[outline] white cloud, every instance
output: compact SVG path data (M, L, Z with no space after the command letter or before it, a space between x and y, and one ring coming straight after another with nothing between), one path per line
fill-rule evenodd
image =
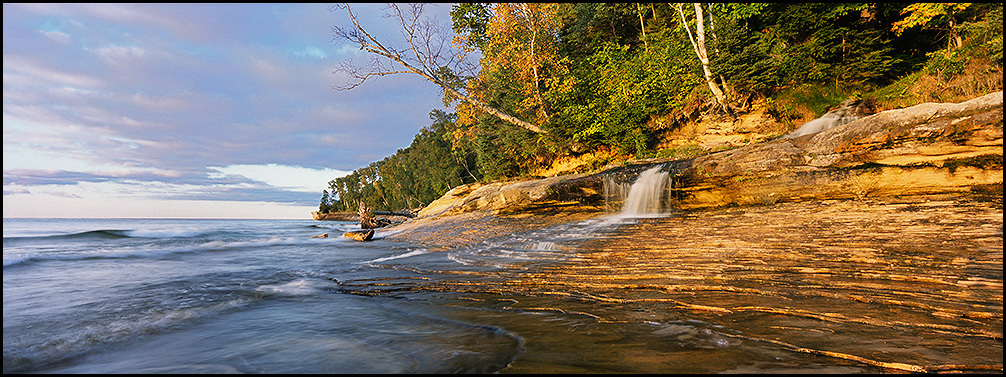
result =
M282 219L309 219L311 211L317 210L317 205L304 206L255 201L181 200L157 199L123 196L107 189L110 186L119 186L111 183L95 183L78 186L78 194L69 195L65 192L39 189L37 193L30 193L21 188L4 189L3 210L5 218L27 217L78 218L98 217L103 218L146 218L155 217L178 218L259 218Z
M133 46L109 45L95 49L86 49L94 54L103 61L111 65L120 66L125 66L130 64L134 64L135 60L143 58L149 53L141 47Z
M10 178L4 188L5 214L20 207L19 216L132 216L120 207L134 206L147 217L182 216L187 205L195 217L226 200L245 201L284 210L316 200L332 179L347 175L350 171L307 168L311 166L330 166L350 170L386 156L409 144L419 127L428 123L428 109L441 107L438 88L413 75L379 78L351 91L332 91L345 77L331 74L341 60L353 53L362 64L370 56L349 45L331 43L333 24L347 22L342 12L328 12L328 5L197 4L159 5L93 4L5 4L4 85L4 169ZM381 5L353 6L384 39L400 46L396 25L387 28ZM233 216L230 211L216 210L216 216ZM74 200L61 193L72 193L80 197ZM161 207L143 201L157 199Z
M231 165L223 167L209 167L209 169L217 170L224 175L239 175L278 188L287 189L293 191L318 193L328 188L328 182L333 179L347 175L352 172L332 169L315 169L302 167L273 164L265 165Z
M5 54L3 57L4 81L6 86L9 78L15 79L20 76L24 76L31 81L43 81L71 87L83 88L99 86L103 81L94 77L86 75L64 72L54 69L46 68L46 64L41 64L30 59L18 56L12 56Z
M303 49L299 51L295 52L295 55L301 57L309 57L321 59L324 59L328 57L324 50L315 46L308 46Z
M59 31L48 31L40 30L39 32L43 35L52 40L58 43L67 43L71 40L70 35Z

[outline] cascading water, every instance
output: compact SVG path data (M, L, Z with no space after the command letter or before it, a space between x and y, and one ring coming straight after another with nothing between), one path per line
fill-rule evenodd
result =
M606 206L609 212L620 211L620 217L641 217L665 214L667 207L665 203L670 199L671 174L662 170L664 166L656 166L640 173L633 184L616 182L612 177L606 178L604 188L605 188Z
M848 100L843 102L835 109L830 111L819 118L810 121L804 124L792 133L783 136L783 138L792 138L817 133L829 129L844 125L861 118L872 113L872 103L858 100Z
M630 188L629 192L624 201L622 214L628 216L660 214L662 203L668 181L669 173L661 171L661 167L655 167L641 173L634 184Z

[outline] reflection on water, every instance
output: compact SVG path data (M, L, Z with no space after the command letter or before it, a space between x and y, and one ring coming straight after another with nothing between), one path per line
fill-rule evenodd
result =
M466 322L499 326L524 338L524 351L502 373L620 372L625 373L964 371L1002 372L1002 210L984 204L949 201L903 202L833 201L702 212L643 219L606 218L541 230L465 248L423 254L374 264L401 274L382 282L345 280L341 287L351 293L431 300L447 315Z

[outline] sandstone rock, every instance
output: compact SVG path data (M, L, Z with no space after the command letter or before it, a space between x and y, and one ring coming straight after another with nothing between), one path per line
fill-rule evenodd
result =
M818 133L782 139L703 156L679 163L683 188L680 206L684 208L711 208L730 204L743 205L780 201L799 201L811 199L840 199L959 192L964 192L977 185L1002 184L1002 91L957 104L923 104L904 109L892 110L865 117Z
M375 231L372 228L367 230L355 231L345 232L344 237L352 239L359 241L368 241L372 239Z
M816 133L772 140L685 160L658 159L642 160L605 168L595 174L573 174L515 182L478 183L458 186L420 211L417 217L406 223L414 225L428 220L469 213L509 216L532 213L549 214L604 214L604 177L620 176L618 182L629 182L642 171L655 164L667 164L676 173L674 195L679 209L713 208L730 205L758 205L819 199L856 199L885 196L958 193L982 186L1002 184L1002 91L957 104L926 104L874 114Z
M816 133L792 138L781 138L685 160L661 159L638 160L606 167L594 174L574 174L517 182L478 183L458 186L420 211L417 217L397 226L389 238L448 246L474 243L491 237L605 215L605 181L632 182L639 173L657 164L666 164L676 175L672 191L677 208L688 210L740 205L764 205L812 200L886 198L914 195L959 195L965 192L984 192L989 197L1001 197L1002 171L1002 91L959 104L924 104L908 108L883 112Z
M328 237L328 233L325 233L325 234L313 236L310 238L326 238Z

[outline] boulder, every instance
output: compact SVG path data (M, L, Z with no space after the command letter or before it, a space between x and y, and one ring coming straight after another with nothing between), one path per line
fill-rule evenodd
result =
M375 231L372 229L367 229L369 230L352 231L344 233L344 237L352 239L359 241L368 241L372 239Z
M326 238L328 237L328 233L325 233L321 235L312 236L311 238Z

